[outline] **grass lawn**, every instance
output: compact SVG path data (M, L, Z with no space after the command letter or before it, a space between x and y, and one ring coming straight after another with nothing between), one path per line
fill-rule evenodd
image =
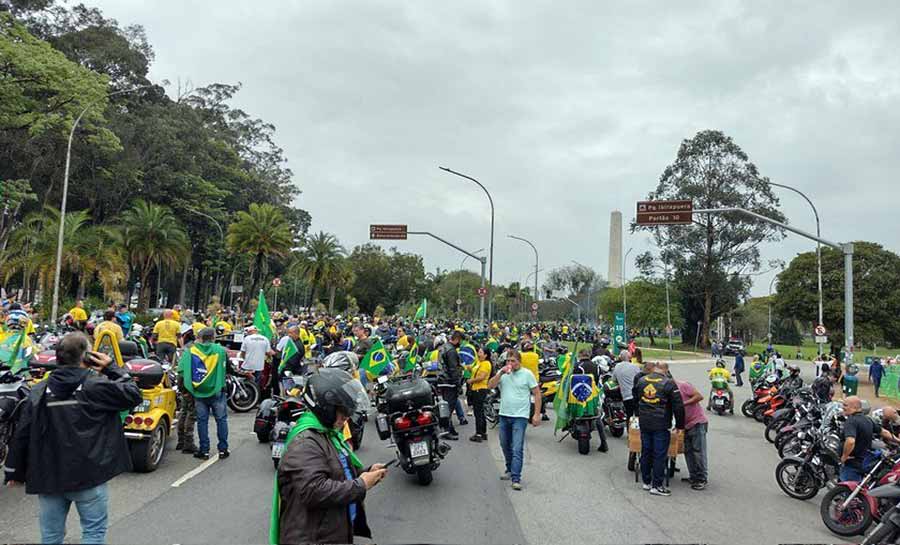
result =
M864 363L866 356L878 355L883 357L886 356L894 356L900 353L898 349L879 348L877 353L870 349L865 349L854 351L854 363ZM804 339L804 343L800 348L802 355L802 359L811 361L817 356L818 352L817 345ZM796 359L797 350L798 346L792 345L774 344L773 347L787 359ZM748 346L747 350L749 354L757 354L763 352L766 347L766 343L756 342ZM822 347L827 353L830 349L830 345L826 345Z
M641 348L644 360L668 360L669 356L669 352L666 344L657 343L655 348L646 348L642 346L641 339L638 339L638 344ZM688 353L682 352L683 348L673 344L672 360L691 360L709 356L701 353L696 354L692 352ZM575 342L564 342L567 346L570 352L575 349ZM591 345L587 343L578 343L578 349L589 348ZM692 351L693 347L691 346L686 349ZM646 345L649 345L649 339L646 339Z

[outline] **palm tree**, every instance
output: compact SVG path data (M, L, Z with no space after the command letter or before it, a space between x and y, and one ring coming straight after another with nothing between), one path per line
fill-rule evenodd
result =
M122 230L115 226L107 225L97 225L88 228L78 242L78 250L80 257L81 280L79 286L79 298L83 298L85 287L96 274L103 289L104 300L117 299L121 300L124 295L120 289L127 280L128 272L128 261L125 248Z
M237 212L237 221L229 225L226 240L226 245L229 252L235 255L245 254L254 257L250 262L251 286L250 297L255 297L259 285L268 272L268 260L272 257L283 257L289 254L293 239L290 225L280 210L272 205L251 203L248 211Z
M346 252L334 235L321 231L308 239L301 253L301 259L300 266L311 287L310 298L307 302L307 307L319 302L319 290L323 283L331 281L339 281L338 274L342 259Z
M329 292L328 297L329 301L328 306L328 311L330 315L334 315L334 305L337 288L346 288L352 285L355 276L346 259L340 259L334 267L330 276L325 279L325 283L328 287Z
M146 310L149 294L147 283L154 266L161 272L163 267L173 268L188 258L191 251L189 240L184 228L167 207L162 206L139 199L123 214L121 219L123 240L126 254L131 266L137 270L141 282L139 294L139 309Z

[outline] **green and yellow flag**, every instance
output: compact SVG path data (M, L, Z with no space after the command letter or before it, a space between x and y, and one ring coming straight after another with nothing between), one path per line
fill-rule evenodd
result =
M281 354L281 358L279 366L279 372L281 372L285 366L288 360L299 352L299 350L293 338L289 338L283 349Z
M276 331L275 324L271 318L265 297L262 288L259 293L258 304L255 311L253 325L257 328L258 332L266 337L270 342L275 337Z
M381 339L376 338L371 347L360 363L360 368L366 371L368 377L373 380L376 377L382 374L385 369L391 364L391 359L389 354L383 346Z
M223 347L216 343L200 343L196 342L191 345L191 349L184 352L179 363L179 369L184 379L185 388L195 397L202 398L210 397L218 393L224 387L226 371L226 360L227 356Z
M28 365L31 355L31 339L23 332L19 332L8 336L0 343L0 364L5 362L13 374L17 373Z
M418 359L418 346L416 341L410 348L408 354L404 360L402 369L404 372L408 372L414 369Z
M473 365L477 362L477 352L475 347L467 341L461 341L458 351L460 362L463 368L463 377L467 379L471 378Z
M416 312L414 319L416 320L423 319L427 319L427 299L423 299L422 303L421 303Z

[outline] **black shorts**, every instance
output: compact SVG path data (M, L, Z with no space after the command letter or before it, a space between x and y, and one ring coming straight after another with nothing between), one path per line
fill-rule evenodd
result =
M174 359L177 349L175 345L170 343L157 343L156 348L156 353L160 360L165 361L172 363Z

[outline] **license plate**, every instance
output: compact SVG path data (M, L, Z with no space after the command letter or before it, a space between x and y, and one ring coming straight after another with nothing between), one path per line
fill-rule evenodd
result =
M425 441L410 443L410 458L417 458L427 456L429 455L429 447L427 441Z
M714 400L714 404L718 406L724 405L724 399L718 398Z
M284 450L284 443L278 442L272 444L272 458L280 459L282 457Z

